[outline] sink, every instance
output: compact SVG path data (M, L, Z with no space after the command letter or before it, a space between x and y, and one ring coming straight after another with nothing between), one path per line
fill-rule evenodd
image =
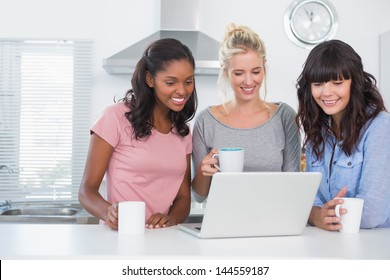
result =
M15 223L65 223L88 224L99 224L99 219L93 216L84 209L79 203L61 202L11 202L4 207L0 207L0 223L8 222ZM183 223L201 223L203 218L203 213L199 213L194 210L186 219Z
M88 213L80 204L64 203L49 203L45 202L39 203L33 202L35 203L11 203L12 206L1 209L0 207L0 222L36 223L66 223L89 224L95 224L99 223L99 219Z
M62 208L58 207L52 208L47 207L37 208L33 208L29 208L11 209L3 211L0 215L11 215L9 216L17 215L21 215L48 216L72 216L80 212L80 209L72 208Z

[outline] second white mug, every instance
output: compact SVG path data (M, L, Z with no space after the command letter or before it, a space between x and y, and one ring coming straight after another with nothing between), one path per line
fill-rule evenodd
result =
M342 227L339 232L348 233L355 233L359 232L362 214L364 202L364 200L360 198L353 198L341 197L345 203L336 205L335 212L337 217L341 217L342 221ZM340 215L340 209L344 207L347 211L347 213L343 215Z

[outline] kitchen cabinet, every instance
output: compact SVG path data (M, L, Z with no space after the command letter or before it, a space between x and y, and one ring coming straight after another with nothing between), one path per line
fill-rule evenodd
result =
M381 35L380 38L380 78L379 80L380 84L380 88L381 94L382 94L385 101L386 108L390 108L390 78L389 80L390 74L390 30Z

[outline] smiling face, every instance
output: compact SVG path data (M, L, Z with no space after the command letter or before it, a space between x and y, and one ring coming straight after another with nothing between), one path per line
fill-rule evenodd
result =
M156 73L155 77L152 77L150 73L147 71L146 80L149 87L154 88L154 92L156 99L156 105L162 109L171 110L176 112L181 111L194 90L194 70L192 66L188 61L183 59L184 60L175 60L167 64L164 70Z
M226 75L227 75L234 93L236 100L241 100L245 101L252 100L259 97L259 92L263 81L264 75L264 61L255 51L249 50L246 52L233 55L230 61L226 71Z
M351 88L351 78L346 80L332 80L328 82L320 83L311 83L311 89L312 95L315 101L324 112L328 115L332 116L333 120L339 125L344 111L348 104L350 100Z

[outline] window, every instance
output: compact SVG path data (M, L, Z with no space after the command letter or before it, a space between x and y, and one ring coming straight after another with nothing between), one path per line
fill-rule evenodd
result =
M17 201L77 200L78 191L84 167L89 140L90 94L91 74L91 53L92 43L88 41L26 40L0 40L0 201L6 200Z

